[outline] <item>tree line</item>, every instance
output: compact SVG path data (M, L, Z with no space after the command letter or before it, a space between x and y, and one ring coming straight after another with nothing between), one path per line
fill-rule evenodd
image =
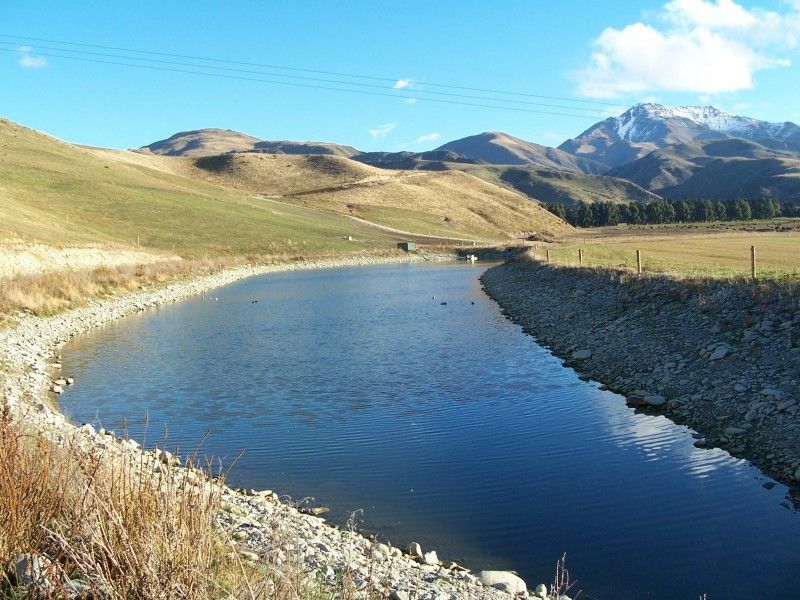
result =
M546 208L555 215L578 227L594 227L616 225L621 223L636 224L654 224L767 219L778 216L800 216L800 206L792 204L782 204L765 196L751 199L742 198L729 201L695 200L656 200L644 203L617 204L610 202L589 203L581 201L574 207L568 209L561 203L547 204Z

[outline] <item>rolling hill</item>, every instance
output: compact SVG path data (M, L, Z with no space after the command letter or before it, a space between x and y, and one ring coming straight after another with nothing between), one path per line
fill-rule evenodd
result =
M318 154L351 157L361 153L353 147L325 142L264 141L249 135L225 129L208 128L177 133L170 137L139 148L139 152L171 156L210 156L230 152L260 152L284 154Z
M436 149L440 151L449 151L473 160L489 164L504 165L523 165L532 164L544 167L591 173L600 173L607 168L586 157L577 156L561 150L526 141L501 132L486 132L449 142Z
M726 200L738 197L753 197L766 194L780 201L791 201L800 202L800 156L767 148L759 144L741 139L726 139L666 146L628 164L612 170L609 174L627 179L668 198L704 198Z
M142 152L168 156L200 156L218 154L228 152L251 151L260 140L252 136L234 131L224 129L208 128L177 133L167 138L137 149Z
M197 257L202 256L287 253L296 254L357 251L375 245L349 242L341 238L349 235L389 246L394 238L365 225L340 216L264 199L255 199L247 194L188 176L195 170L188 158L174 158L75 146L0 118L0 240L29 242L64 247L104 247L129 249L137 246L137 237L143 248Z
M385 170L341 157L329 156L297 156L242 153L193 159L194 167L203 172L195 177L253 195L353 217L402 231L411 231L426 235L460 238L472 236L491 239L503 239L536 233L557 234L570 228L523 195L465 173Z
M0 120L0 241L34 243L64 247L98 247L130 250L138 248L190 257L233 255L349 253L394 246L394 241L425 235L467 240L479 239L504 240L532 232L555 234L569 227L523 196L463 174L450 174L386 171L336 156L245 153L231 153L209 157L175 157L72 145L5 120Z

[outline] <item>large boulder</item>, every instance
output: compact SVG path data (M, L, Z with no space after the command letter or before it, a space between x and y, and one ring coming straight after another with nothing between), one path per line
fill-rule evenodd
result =
M666 400L664 396L654 394L652 395L648 395L643 398L644 401L647 405L655 407L663 406L665 404Z
M508 571L481 571L476 574L477 579L485 585L490 586L503 591L514 594L527 594L527 587L525 581L513 573Z
M721 344L717 346L709 356L709 359L713 361L720 360L728 356L734 349L725 344Z
M420 544L416 543L417 542L412 542L408 548L408 554L414 558L423 559L423 553Z
M572 359L578 361L591 359L592 355L592 351L589 349L577 349L572 354Z

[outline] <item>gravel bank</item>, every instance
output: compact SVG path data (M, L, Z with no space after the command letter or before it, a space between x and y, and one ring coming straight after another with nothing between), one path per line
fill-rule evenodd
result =
M359 597L365 598L369 589L398 600L413 598L435 600L510 598L510 593L497 588L521 590L525 584L513 576L484 574L485 586L480 577L457 565L444 566L434 552L420 553L416 556L329 525L322 518L302 513L270 491L239 491L224 487L223 492L225 503L219 522L237 543L243 556L256 560L290 550L304 571L331 582L346 568L351 568ZM165 456L143 451L131 440L119 439L104 431L96 431L89 425L79 427L71 423L59 412L51 408L55 389L70 382L60 378L57 350L71 338L117 318L208 291L246 277L275 272L373 264L453 260L451 255L412 254L393 257L364 257L311 261L281 265L240 267L200 278L142 291L116 298L89 302L87 306L48 318L24 317L12 328L0 331L0 348L2 352L2 389L15 417L37 428L59 443L71 443L88 452L97 452L111 459L120 452L139 452L157 473L161 471ZM176 466L177 477L199 478L197 472ZM213 485L206 481L198 481L197 485Z
M486 291L501 307L504 313L578 371L627 398L628 403L642 410L664 413L675 422L687 425L697 432L696 447L718 447L750 461L772 477L793 487L795 498L800 475L800 410L798 390L800 375L800 290L776 283L691 282L652 277L638 279L628 273L549 266L522 259L491 268L480 279Z

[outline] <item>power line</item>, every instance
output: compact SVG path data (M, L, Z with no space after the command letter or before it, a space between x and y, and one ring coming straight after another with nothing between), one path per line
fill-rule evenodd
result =
M344 81L340 80L285 74L267 73L260 71L210 65L201 65L183 62L147 58L131 57L115 54L58 48L50 46L37 46L36 52L43 56L57 56L43 53L41 49L62 52L67 52L81 56L95 56L107 58L127 60L134 60L146 63L153 63L213 70L220 71L286 78L303 81L308 81L386 90L388 86L368 83ZM587 116L598 118L603 114L599 109L567 106L560 104L553 104L523 100L496 98L465 94L414 89L413 93L415 98L419 98L421 94L494 102L508 103L526 106L532 106L595 113ZM0 41L2 45L11 46L16 45L11 42ZM402 95L396 92L392 95Z
M201 61L299 72L395 83L405 79L400 77L391 78L312 69L280 65L250 62L180 54L86 43L16 35L0 33L0 37L29 41L41 42L121 52L133 53ZM414 80L415 84L448 89L454 89L520 97L525 97L559 101L577 104L587 104L617 108L618 104L600 101L571 98L485 88L473 87ZM580 109L578 106L569 108ZM63 51L68 49L58 49ZM130 59L134 57L125 57Z
M440 98L420 97L416 94L412 95L400 93L393 93L344 88L321 85L301 83L224 74L157 66L148 64L136 64L117 61L96 59L84 57L63 55L50 52L36 52L42 56L84 62L122 66L158 71L179 73L234 80L248 81L303 88L318 89L364 95L398 98L410 98L424 102L433 102L452 105L458 105L528 113L570 117L597 120L597 116L531 109L471 102L448 100ZM13 53L19 53L14 49L0 48L0 52ZM206 68L198 64L197 68ZM505 100L497 99L496 101L502 102ZM572 107L563 107L568 110Z

